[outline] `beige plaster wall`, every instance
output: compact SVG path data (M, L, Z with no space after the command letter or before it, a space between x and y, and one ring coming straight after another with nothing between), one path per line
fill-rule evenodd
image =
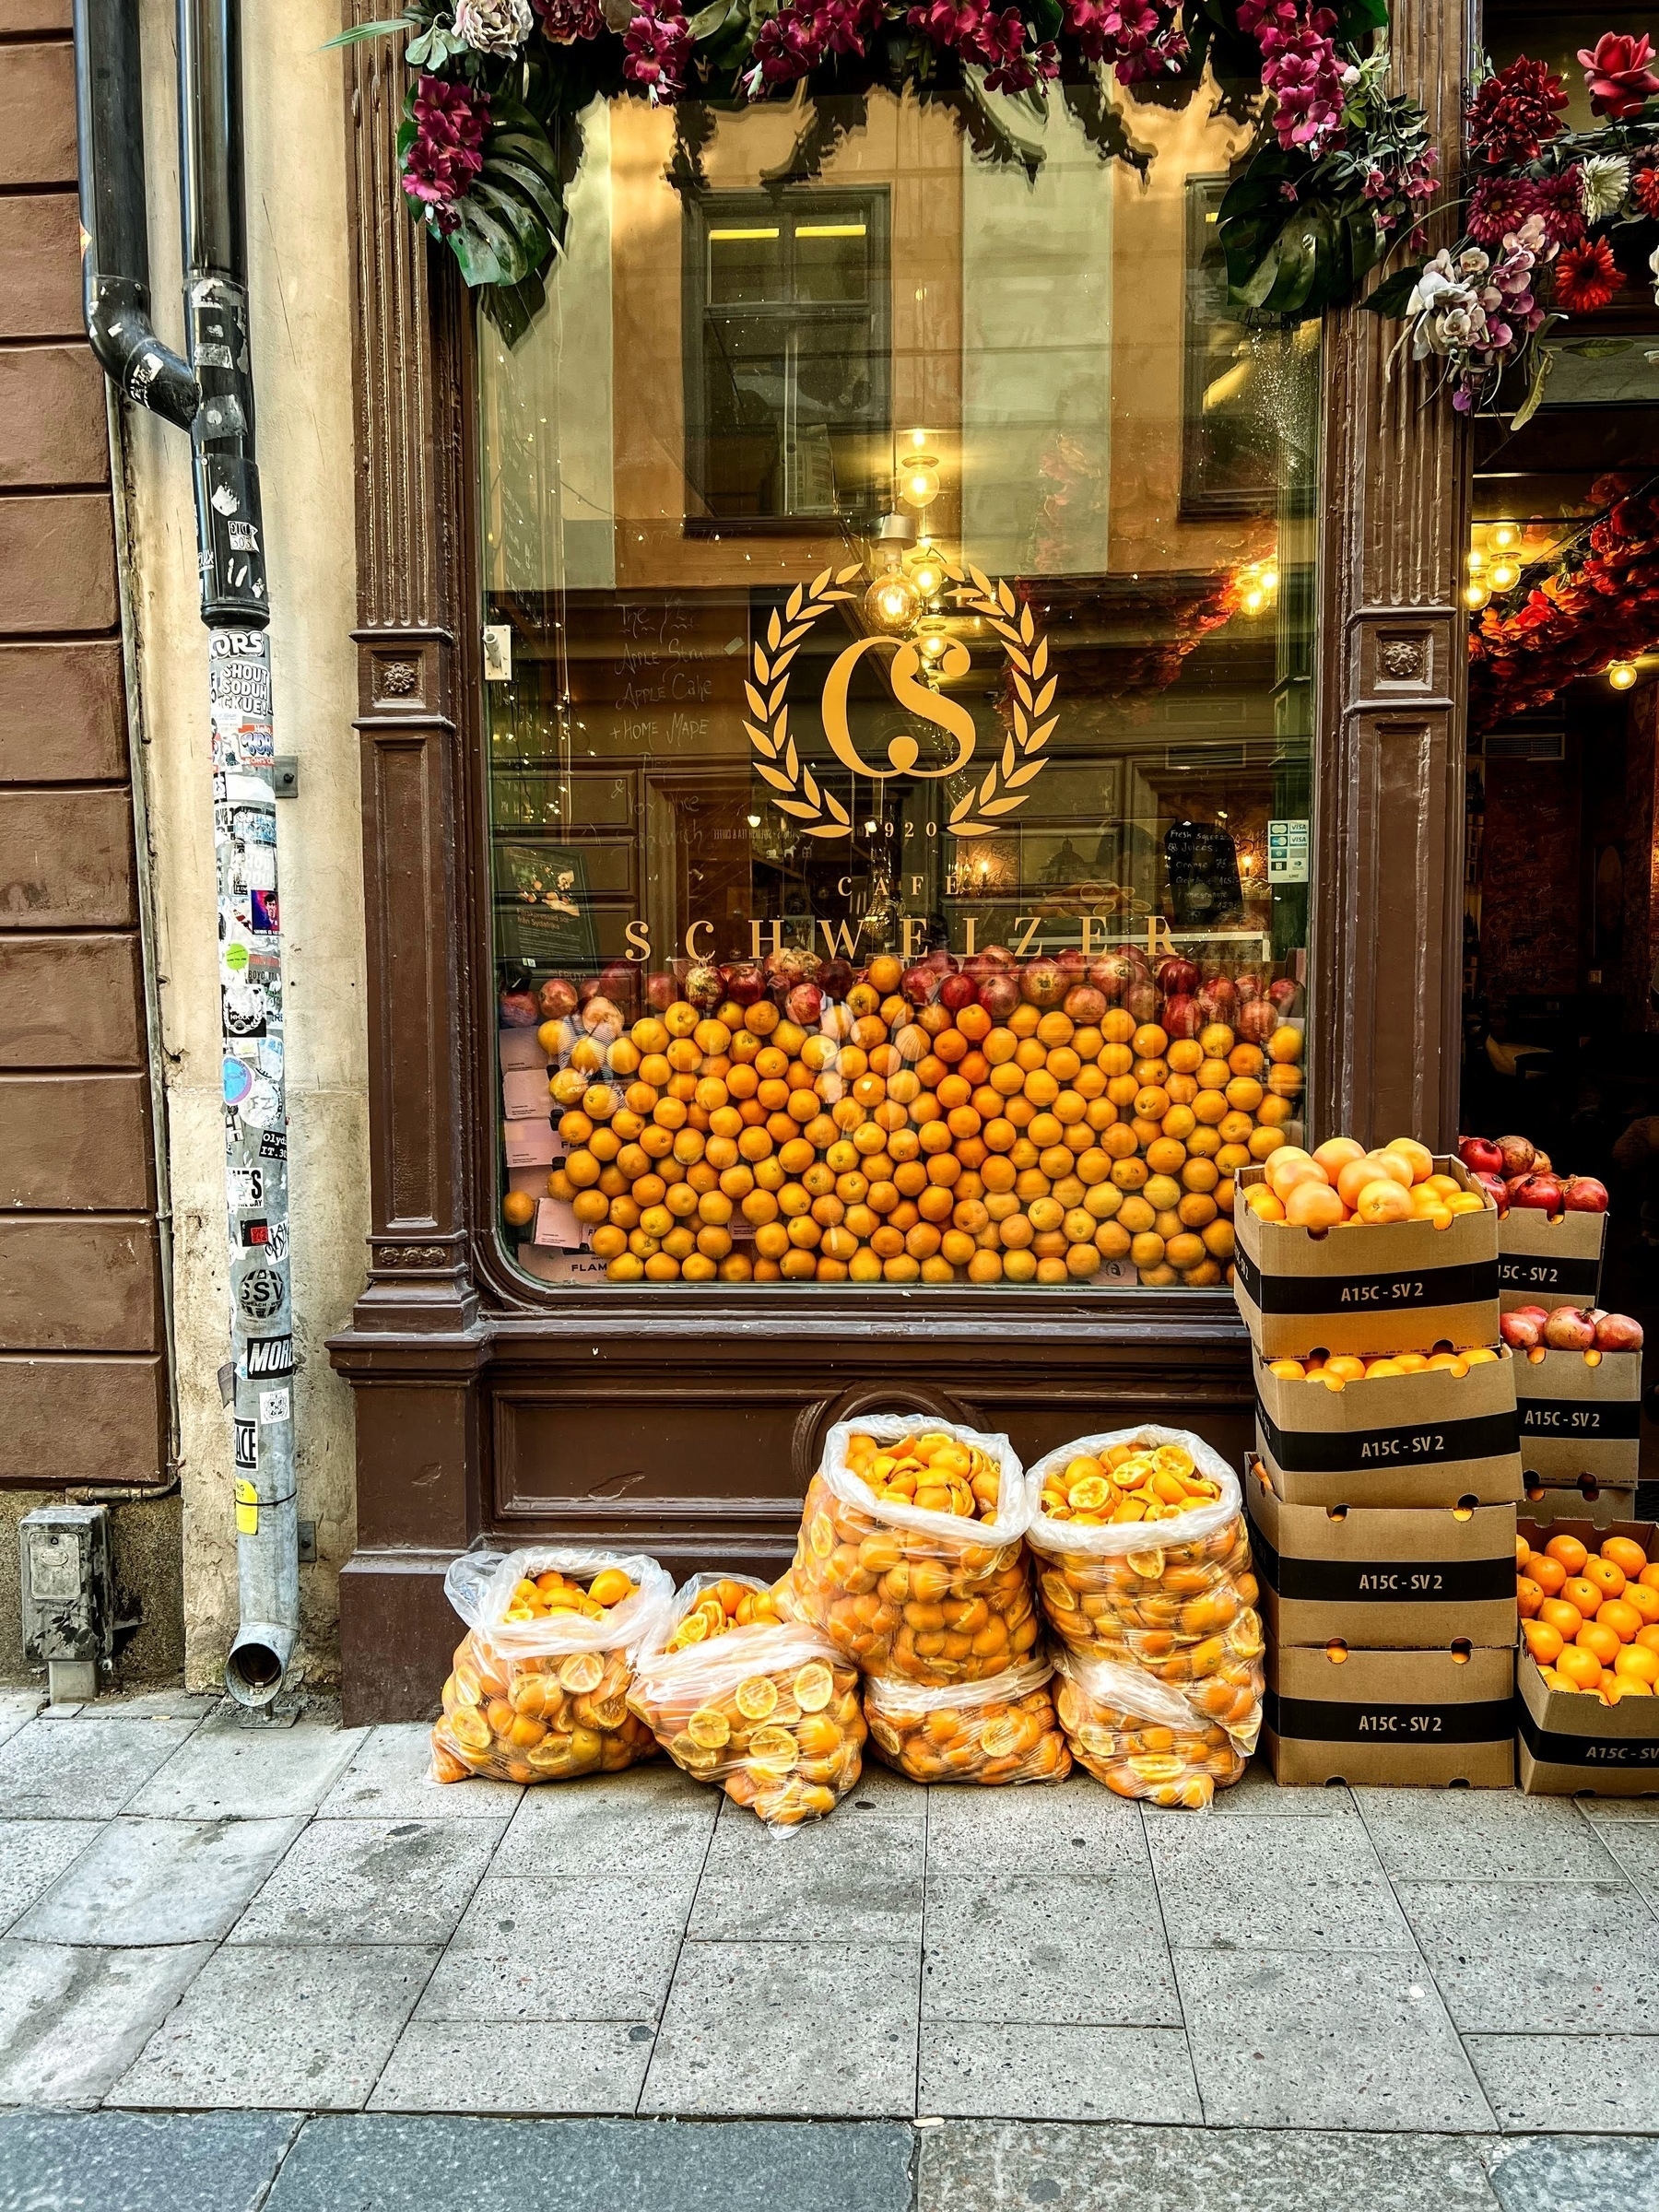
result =
M300 1516L316 1521L319 1564L301 1568L302 1645L308 1680L337 1673L336 1576L355 1540L351 1395L329 1369L324 1339L344 1322L361 1282L368 1220L367 1093L359 766L355 731L353 468L342 59L323 46L339 27L338 0L287 0L242 11L251 310L271 607L276 751L300 758L300 797L277 807L279 867L284 932ZM129 409L125 423L130 614L136 634L151 841L175 1246L175 1341L182 1436L185 1665L193 1685L218 1680L238 1613L229 1435L215 1376L228 1351L226 1229L211 781L206 724L206 634L198 614L188 441L173 429ZM174 29L172 0L143 0L152 284L158 328L181 342Z

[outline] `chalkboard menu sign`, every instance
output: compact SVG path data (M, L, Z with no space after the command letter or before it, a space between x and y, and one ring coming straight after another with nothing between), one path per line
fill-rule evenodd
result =
M559 844L502 841L496 848L500 954L536 969L591 971L598 965L584 858L580 849Z

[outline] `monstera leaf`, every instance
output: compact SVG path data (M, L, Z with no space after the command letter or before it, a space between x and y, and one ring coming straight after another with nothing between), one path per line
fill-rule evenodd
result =
M1371 205L1356 190L1335 194L1322 166L1268 142L1258 147L1242 173L1227 191L1218 212L1218 229L1227 265L1230 297L1235 304L1264 312L1308 317L1347 302L1378 257L1382 246Z
M565 233L566 211L557 154L541 122L519 100L501 91L490 100L490 124L484 139L482 167L466 194L453 205L455 226L445 237L468 286L483 289L483 306L511 344L521 335L545 300L544 274ZM411 93L397 147L402 157L415 134Z

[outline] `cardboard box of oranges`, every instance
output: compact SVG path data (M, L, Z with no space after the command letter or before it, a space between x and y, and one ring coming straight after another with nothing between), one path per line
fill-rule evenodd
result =
M431 1738L434 1778L448 1783L474 1774L525 1783L563 1780L592 1771L615 1771L655 1754L655 1740L626 1707L634 1652L660 1636L672 1601L672 1582L661 1566L648 1557L581 1547L542 1546L506 1554L473 1550L453 1562L445 1577L446 1594L470 1631L456 1651Z
M1513 1781L1513 1653L1508 1649L1473 1647L1466 1651L1351 1650L1342 1643L1318 1648L1270 1645L1262 1744L1280 1785L1317 1785L1337 1781L1362 1786L1509 1788Z
M1518 1503L1524 1495L1516 1407L1516 1357L1504 1346L1433 1354L1411 1353L1365 1361L1338 1355L1311 1371L1301 1360L1254 1359L1257 1450L1278 1497L1295 1506L1430 1507L1466 1502L1478 1505ZM1376 1371L1356 1376L1358 1365Z
M1633 1488L1639 1478L1641 1369L1641 1352L1558 1349L1538 1346L1517 1355L1514 1362L1522 1457L1529 1488L1572 1487L1587 1477L1600 1490Z
M1251 1190L1270 1191L1268 1164L1239 1171L1234 1295L1254 1343L1265 1359L1303 1358L1317 1349L1336 1353L1432 1352L1439 1345L1492 1344L1499 1336L1498 1215L1490 1199L1464 1210L1416 1214L1402 1185L1402 1218L1371 1220L1359 1214L1331 1224L1260 1217L1249 1200ZM1429 1155L1418 1146L1417 1163L1456 1186L1460 1195L1483 1194L1455 1157Z
M1197 1713L1178 1690L1147 1676L1144 1670L1084 1651L1061 1648L1054 1662L1060 1683L1056 1700L1058 1717L1072 1754L1088 1771L1118 1794L1170 1807L1201 1809L1212 1801L1215 1790L1236 1782L1243 1774L1257 1737L1260 1712L1247 1725L1232 1731Z
M912 1416L870 1415L831 1428L806 1497L789 1587L789 1607L825 1632L844 1659L864 1672L937 1686L990 1680L1032 1654L1040 1631L1023 1543L1028 1509L1021 1468L1006 1437Z
M1053 1634L1068 1648L1138 1666L1156 1680L1176 1687L1201 1718L1230 1729L1253 1727L1259 1719L1263 1637L1238 1477L1209 1444L1187 1432L1145 1426L1086 1437L1039 1460L1026 1477L1032 1518L1028 1531L1044 1614Z
M941 1687L918 1684L900 1678L871 1678L865 1685L865 1709L872 1743L883 1761L918 1783L948 1782L1001 1784L1065 1779L1072 1761L1057 1722L1051 1682L1053 1667L1045 1656L1023 1662L989 1681Z
M769 1826L785 1828L828 1814L859 1778L866 1730L854 1670L818 1630L781 1618L776 1593L750 1577L695 1576L676 1597L659 1648L639 1654L629 1705L681 1770L702 1781L720 1783L734 1802L750 1808Z
M1521 1523L1516 1546L1523 1643L1518 1673L1518 1751L1522 1788L1529 1794L1632 1795L1659 1793L1659 1526L1626 1520L1609 1527L1575 1518Z

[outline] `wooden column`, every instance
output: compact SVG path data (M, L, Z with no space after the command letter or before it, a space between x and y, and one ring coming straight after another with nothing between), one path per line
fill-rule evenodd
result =
M1410 1133L1441 1147L1456 1134L1460 1061L1466 618L1459 598L1467 538L1468 466L1465 426L1438 384L1444 367L1397 359L1384 381L1400 324L1352 309L1327 318L1321 565L1322 615L1314 798L1313 1124L1318 1136L1349 1133L1368 1143ZM1461 7L1431 0L1394 0L1393 35L1396 88L1415 94L1428 109L1448 188L1458 173L1462 84L1473 41Z

